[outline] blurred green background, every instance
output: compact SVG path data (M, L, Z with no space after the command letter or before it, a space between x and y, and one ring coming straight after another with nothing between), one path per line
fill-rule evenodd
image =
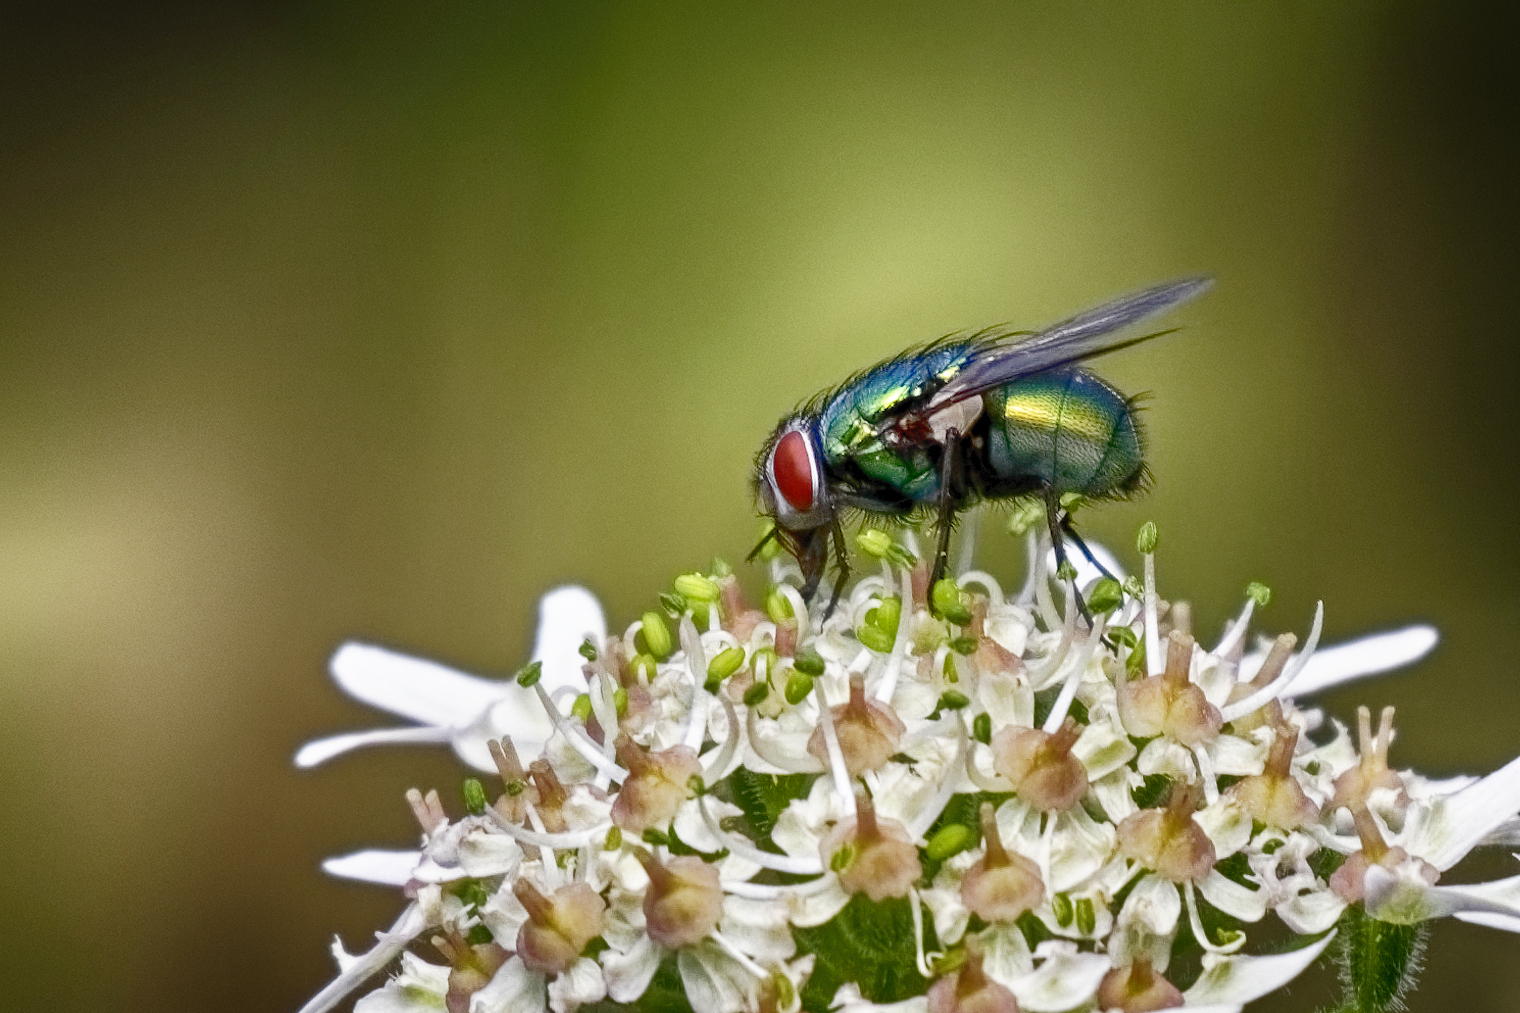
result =
M756 531L747 475L756 446L793 403L911 341L1003 320L1036 325L1150 282L1206 271L1219 285L1176 317L1184 332L1104 361L1103 372L1125 390L1148 390L1155 490L1145 501L1090 512L1087 531L1122 549L1145 518L1160 523L1162 592L1194 600L1201 631L1216 630L1253 578L1275 588L1266 626L1303 631L1322 596L1329 641L1415 619L1437 622L1445 641L1426 665L1325 699L1342 718L1359 702L1401 707L1396 761L1438 774L1488 770L1520 753L1515 387L1516 15L1441 4L883 4L561 5L40 6L0 16L0 782L0 994L7 1009L293 1010L331 976L330 935L358 947L400 907L395 894L325 879L322 856L415 838L400 792L413 783L454 793L461 771L442 749L357 753L311 775L291 769L294 748L319 734L391 723L340 695L323 666L343 638L366 637L488 674L525 661L537 595L559 581L585 581L625 625L682 569L744 555ZM1415 1011L1520 1009L1520 939L1451 922L1439 925ZM1330 997L1323 973L1259 1008L1308 1011ZM989 521L984 561L1015 574L1018 553ZM1512 871L1503 854L1468 867L1490 877Z

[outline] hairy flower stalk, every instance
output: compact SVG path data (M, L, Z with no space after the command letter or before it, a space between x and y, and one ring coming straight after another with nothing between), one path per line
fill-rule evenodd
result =
M1393 766L1394 712L1359 710L1356 736L1297 697L1415 661L1435 644L1434 631L1417 626L1319 650L1320 612L1303 642L1289 632L1253 647L1249 629L1268 601L1259 584L1212 651L1201 645L1190 608L1157 594L1155 526L1141 532L1144 586L1085 567L1054 569L1044 523L1027 525L1032 573L1011 597L995 575L967 570L933 585L912 533L864 532L858 544L882 565L847 589L833 615L801 602L797 569L775 557L757 607L728 566L679 575L654 610L610 638L597 601L580 588L547 595L532 663L508 680L481 679L376 647L346 644L333 658L333 674L347 691L414 724L323 739L299 751L302 767L368 744L444 742L493 781L467 780L459 807L437 792L408 792L420 833L419 847L356 852L324 863L332 874L399 887L405 911L364 955L335 948L340 974L303 1012L330 1010L359 989L358 1013L445 1009L462 1013L684 1008L707 1013L897 1010L901 1012L1234 1009L1291 981L1334 943L1354 1009L1383 1008L1412 985L1425 922L1445 915L1520 932L1520 878L1445 886L1442 875L1479 845L1512 841L1520 805L1520 759L1485 778L1433 781Z

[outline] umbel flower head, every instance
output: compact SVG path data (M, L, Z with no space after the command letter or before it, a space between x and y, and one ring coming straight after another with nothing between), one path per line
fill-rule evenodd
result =
M1287 983L1333 946L1358 1009L1388 1008L1411 985L1426 921L1446 915L1520 932L1520 877L1452 887L1440 878L1478 845L1513 841L1520 811L1520 759L1486 777L1433 781L1394 766L1394 712L1358 712L1357 732L1298 701L1311 693L1418 660L1436 644L1435 631L1421 625L1319 649L1320 609L1301 644L1292 633L1252 645L1250 627L1269 596L1258 584L1212 650L1199 644L1186 603L1162 601L1155 583L1155 528L1142 534L1143 582L1086 568L1052 572L1049 547L1034 525L1027 535L1032 570L1014 595L989 574L968 569L932 587L913 538L871 531L860 542L882 565L849 588L831 617L801 601L796 569L773 556L764 597L752 604L727 566L679 575L654 609L612 637L591 594L565 587L544 597L534 660L511 679L481 679L376 647L345 644L333 658L334 677L354 696L415 722L414 726L321 739L298 752L297 764L310 767L358 745L444 741L488 779L464 779L458 806L415 790L406 796L420 828L418 847L357 852L324 863L330 873L400 888L403 912L361 956L334 945L340 973L302 1012L321 1013L367 985L358 1013L676 1009L721 1013L1139 1010L1177 1008L1232 1010Z

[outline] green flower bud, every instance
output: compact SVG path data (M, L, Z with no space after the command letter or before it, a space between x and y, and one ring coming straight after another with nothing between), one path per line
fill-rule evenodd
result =
M726 680L743 666L745 659L745 652L743 648L733 647L722 651L709 662L707 669L708 682Z
M770 687L766 682L760 681L750 686L745 692L742 699L745 706L755 707L765 700L769 696Z
M812 690L814 682L813 678L802 672L794 671L787 681L784 694L788 703L795 705L804 700Z
M1123 599L1121 587L1116 579L1104 577L1097 581L1088 593L1087 603L1092 613L1104 613L1112 611L1120 605Z
M679 617L689 608L686 598L678 592L667 592L659 595L662 608L671 615Z
M1090 934L1094 931L1096 923L1094 902L1088 897L1082 897L1075 902L1075 919L1078 930L1084 934Z
M719 580L733 574L732 566L726 560L721 557L715 557L713 562L712 571L712 576L715 580Z
M613 700L616 714L620 717L626 713L628 702L628 694L626 689L620 687L613 693Z
M538 661L534 661L520 669L515 677L518 684L526 688L534 686L542 676L542 664Z
M885 558L893 547L893 539L884 531L868 528L859 532L856 537L856 542L859 549L866 554L878 559Z
M1058 923L1062 928L1071 926L1074 920L1074 911L1072 902L1065 893L1054 895L1052 902L1052 908Z
M1009 533L1017 537L1022 537L1038 524L1043 524L1045 520L1045 511L1042 503L1034 499L1025 499L1018 502L1008 521L1008 527Z
M978 835L976 830L964 824L950 823L942 827L929 838L926 849L927 857L934 861L943 861L969 848L976 842Z
M857 630L857 638L862 645L874 651L881 653L890 653L894 646L895 637L887 634L876 626L867 623Z
M622 842L622 832L620 827L613 825L608 831L605 838L603 848L607 851L614 851L620 849Z
M1128 576L1124 582L1123 587L1124 592L1132 597L1143 597L1145 593L1145 587L1143 581L1139 578L1135 576Z
M1058 580L1065 581L1074 580L1078 574L1072 563L1068 560L1063 560L1060 564L1055 574Z
M791 603L787 597L781 593L777 587L773 585L768 589L765 600L765 610L771 621L778 624L785 619L795 617Z
M953 654L946 654L942 668L942 672L945 679L951 683L957 683L959 680Z
M592 714L593 710L591 699L588 694L579 694L575 699L572 705L571 711L572 715L578 718L583 722L588 720Z
M462 793L465 806L470 815L479 815L483 814L488 803L483 785L477 778L466 778L462 786Z
M969 699L962 693L956 690L947 690L938 700L936 709L945 710L959 710L969 705Z
M720 589L714 581L698 573L690 572L679 575L674 582L674 590L687 599L708 602L716 602L720 596Z
M973 736L979 743L990 744L992 732L990 715L984 712L974 717L972 728Z
M900 597L893 595L882 599L879 605L867 613L866 618L867 624L874 626L890 638L894 639L898 631L902 610L902 602Z
M674 642L670 631L664 619L659 613L651 611L643 614L641 633L649 654L660 660L667 659L674 649Z
M597 648L591 637L587 637L578 648L578 653L589 662L595 662L598 656Z
M1246 590L1246 595L1253 600L1258 608L1264 608L1269 604L1271 597L1271 591L1269 587L1259 582L1251 581Z
M974 653L977 649L978 643L976 638L969 636L961 636L950 640L947 645L954 653L965 656Z
M639 653L630 662L630 667L635 678L640 678L646 682L654 681L658 673L656 659L647 653Z
M824 673L826 666L824 659L814 650L810 648L798 650L793 662L793 666L795 670L816 678Z
M1137 551L1144 555L1152 554L1156 551L1159 540L1159 534L1156 524L1152 521L1146 521L1140 528L1137 536L1136 545Z
M968 625L973 619L966 605L966 597L956 582L950 578L944 578L937 582L931 592L931 605L934 613L943 617L952 623L962 626Z

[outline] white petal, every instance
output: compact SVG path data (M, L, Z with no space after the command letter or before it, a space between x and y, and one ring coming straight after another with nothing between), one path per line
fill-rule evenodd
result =
M1288 695L1295 697L1304 696L1360 678L1405 666L1421 659L1433 649L1439 638L1436 628L1422 624L1370 636L1318 650L1293 682ZM1242 660L1240 681L1249 681L1265 657L1263 652L1256 652Z
M296 754L294 762L297 767L305 769L313 767L347 751L371 745L381 745L446 742L450 740L450 729L424 726L381 729L363 732L341 734L312 741L304 745Z
M1021 1009L1033 1013L1058 1013L1074 1008L1094 995L1100 982L1112 965L1105 955L1086 953L1057 953L1047 958L1036 971L1010 984Z
M799 927L811 927L823 924L833 918L848 902L849 896L839 884L837 876L829 873L827 886L817 892L791 896L788 900L788 917L792 924Z
M522 690L513 683L482 679L433 662L372 645L350 642L341 646L330 661L330 669L335 679L349 694L366 703L425 725L450 728L463 728L513 689ZM522 691L524 703L528 700L527 691Z
M350 993L366 980L381 971L402 952L409 942L429 926L419 904L413 903L406 908L389 932L378 934L377 944L369 951L350 962L337 977L301 1008L300 1013L322 1013L335 1007Z
M1216 775L1250 776L1262 773L1268 749L1268 743L1222 733L1209 746L1209 753Z
M1264 891L1252 889L1230 880L1216 870L1212 870L1198 885L1200 892L1213 907L1242 921L1255 922L1264 917L1266 900Z
M597 599L583 587L565 586L549 592L541 599L533 659L542 665L541 683L552 696L560 687L574 687L579 693L586 687L582 670L584 660L578 653L579 646L589 637L599 648L606 638L605 618Z
M595 961L588 958L581 958L566 972L561 974L548 985L549 1004L555 1013L568 1013L581 1005L598 1002L607 995L601 967Z
M1051 877L1049 888L1052 892L1066 891L1081 883L1104 866L1116 844L1116 833L1112 824L1096 822L1079 806L1058 816L1056 830L1052 840L1050 865Z
M1225 796L1196 814L1194 818L1215 847L1216 860L1226 858L1243 848L1250 840L1253 826L1251 817L1231 798Z
M1092 782L1090 786L1094 796L1111 822L1117 824L1139 809L1132 796L1132 772L1126 767L1114 771L1108 775Z
M1021 931L1013 924L1001 923L994 925L981 934L980 938L984 949L984 969L989 976L1006 987L1012 988L1013 983L1033 973L1033 956Z
M700 1010L704 1013L739 1013L744 1008L749 989L756 983L754 977L731 956L715 944L705 941L694 946L682 949L677 958L686 997L694 1010Z
M1158 936L1169 936L1176 927L1182 911L1181 896L1176 885L1155 874L1146 874L1136 885L1126 900L1119 917L1121 922L1138 921L1151 933Z
M785 906L774 902L727 896L723 902L720 928L724 937L757 962L768 965L790 959L795 954L796 946L788 924Z
M415 850L406 851L396 850L369 849L327 859L322 862L322 870L335 877L393 886L404 886L412 877L412 872L422 861L422 852Z
M927 996L918 996L895 1003L887 1004L877 1004L862 997L858 986L853 981L840 987L831 1001L829 1007L834 1013L928 1013Z
M1450 868L1520 810L1520 757L1451 796L1428 803L1428 811L1414 829L1407 829L1401 844L1413 854L1423 858L1442 871Z
M1365 905L1369 914L1384 920L1399 923L1411 923L1463 912L1486 912L1508 916L1520 916L1520 876L1476 884L1443 887L1430 885L1419 877L1371 866L1365 880Z
M1503 930L1514 933L1520 933L1520 916L1515 916L1489 912L1457 912L1455 917L1463 921Z
M1331 932L1322 939L1305 948L1271 956L1252 956L1236 955L1221 957L1211 954L1204 957L1205 970L1196 983L1184 993L1188 1009L1204 1004L1243 1004L1275 991L1294 979L1314 962L1334 938L1335 933Z
M520 958L514 956L496 972L491 981L470 997L469 1013L545 1013L545 985L543 976L527 969Z
M1291 930L1300 935L1313 935L1327 931L1335 925L1346 906L1345 902L1327 888L1303 893L1274 909L1277 915Z
M665 951L646 935L641 934L630 950L623 952L612 949L604 950L600 957L609 996L614 1002L631 1003L644 993L658 968Z
M1087 772L1089 779L1095 781L1126 765L1138 752L1129 737L1108 721L1089 723L1071 749L1082 763Z
M498 875L511 875L523 858L522 849L514 839L505 834L476 830L466 835L460 843L458 853L460 867L469 877L482 878Z

